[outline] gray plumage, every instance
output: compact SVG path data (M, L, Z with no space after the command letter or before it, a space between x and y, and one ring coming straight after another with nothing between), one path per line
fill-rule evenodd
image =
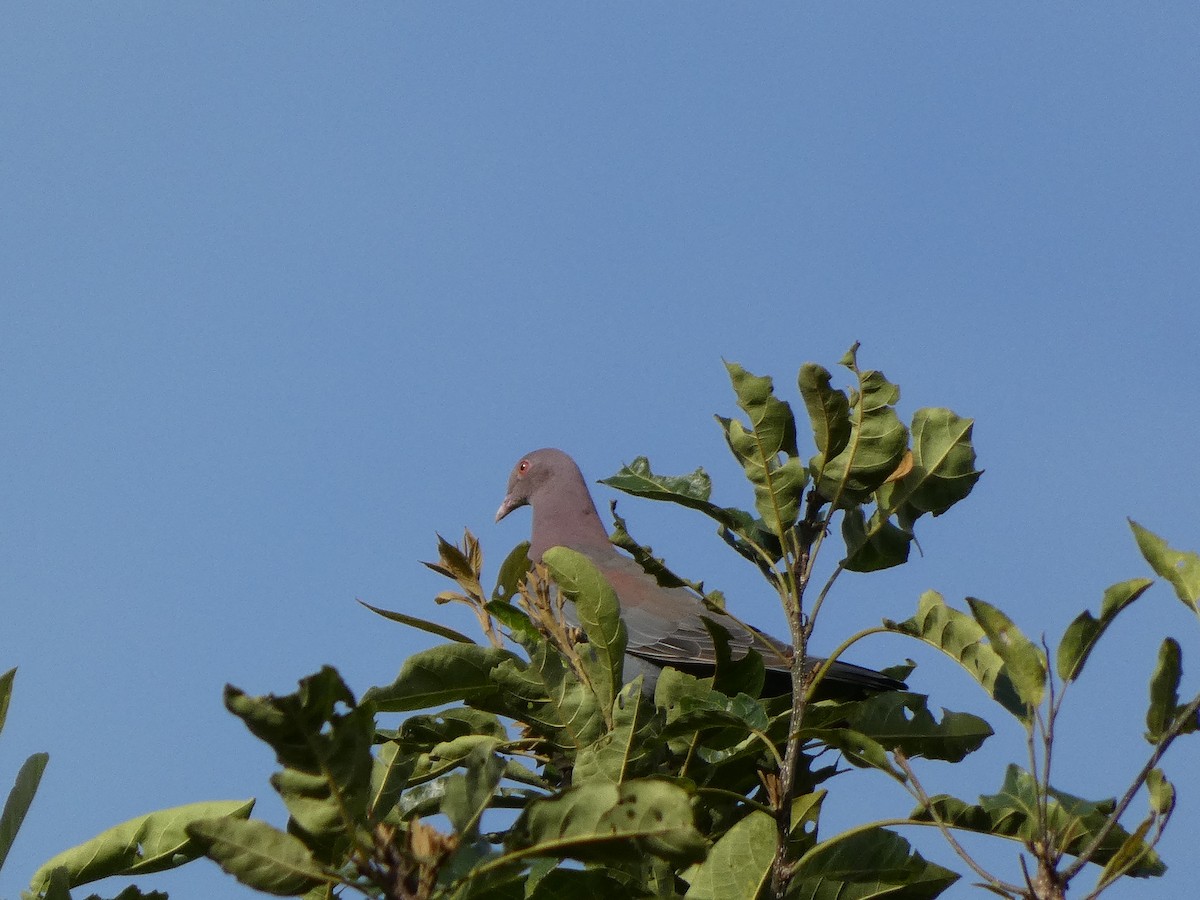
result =
M736 660L753 648L761 655L767 671L769 687L786 691L790 686L791 646L708 607L688 589L662 586L635 561L624 555L611 543L580 470L572 458L561 450L546 448L525 455L514 467L508 482L506 495L496 515L497 522L519 507L530 505L533 515L530 557L537 562L550 547L563 546L585 555L607 579L619 599L628 636L625 678L645 675L645 688L651 692L661 667L669 666L697 674L711 674L716 662L716 648L702 617L706 617L727 628L731 653ZM839 661L835 662L822 681L827 693L902 690L906 685L875 671ZM810 667L818 667L824 660L809 657Z

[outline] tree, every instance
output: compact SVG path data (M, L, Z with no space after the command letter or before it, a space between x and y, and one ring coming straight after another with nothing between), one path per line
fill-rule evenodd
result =
M255 697L228 686L224 704L275 751L281 768L270 780L291 813L285 830L248 818L253 801L200 804L149 814L49 860L34 877L29 895L62 900L73 887L113 874L139 875L207 855L244 883L267 893L323 899L350 888L372 898L543 899L565 896L729 898L935 898L961 876L913 851L902 830L936 827L975 877L999 896L1045 899L1065 897L1090 861L1101 868L1084 896L1094 897L1119 878L1160 876L1165 868L1154 850L1174 807L1174 791L1158 764L1176 738L1196 730L1200 697L1179 703L1180 644L1164 639L1146 716L1147 760L1120 799L1087 800L1056 790L1051 782L1055 721L1095 647L1112 622L1153 584L1143 577L1107 589L1098 616L1085 611L1067 628L1054 653L1028 639L1001 610L975 598L962 611L927 592L913 616L852 635L833 654L876 632L901 634L931 645L955 660L1028 735L1026 761L1008 768L999 790L973 803L927 791L909 761L917 757L957 764L993 734L986 720L967 712L932 713L925 696L902 690L855 698L821 698L822 676L805 666L811 632L842 571L872 572L905 563L920 518L941 515L966 497L978 478L969 420L940 408L919 409L907 427L894 410L900 391L878 371L859 369L856 344L841 361L854 384L839 391L829 370L811 363L800 368L799 390L811 427L814 454L802 460L792 408L776 396L771 379L727 365L743 420L716 417L755 494L753 511L715 505L705 471L663 477L640 457L604 482L631 495L679 504L715 520L720 538L759 571L779 594L796 648L791 696L763 698L763 662L754 654L735 660L717 626L718 666L711 679L665 669L652 696L623 678L624 628L616 595L585 557L561 547L532 567L522 544L502 562L493 591L483 590L483 551L469 531L458 545L438 537L439 561L426 564L456 583L435 600L469 605L479 619L482 641L424 619L371 607L383 616L447 640L406 660L396 680L357 699L331 667L304 679L294 695ZM821 826L822 804L846 769L828 760L830 747L852 768L874 770L913 795L913 812L827 836ZM1192 610L1200 612L1200 556L1176 551L1134 522L1134 535L1146 560ZM1023 884L1008 883L984 869L955 839L964 830L1017 841L1028 858ZM680 578L633 537L614 509L615 541L664 583L704 586ZM843 556L823 583L812 580L836 523ZM1120 823L1144 787L1150 809L1131 830ZM574 602L581 630L566 624L564 604ZM903 679L912 663L886 671Z

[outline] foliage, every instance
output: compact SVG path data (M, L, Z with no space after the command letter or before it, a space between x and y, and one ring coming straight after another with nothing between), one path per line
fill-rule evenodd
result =
M0 814L0 869L5 862L38 788L43 773L49 758L46 753L35 753L28 757L20 768ZM4 728L11 699L16 669L11 669L0 675L0 732Z
M1122 798L1091 800L1066 794L1050 783L1054 722L1111 622L1145 592L1152 581L1138 578L1108 588L1098 615L1084 611L1068 628L1052 657L993 605L971 598L963 612L929 591L911 616L851 636L834 655L872 633L893 632L932 646L959 664L1028 734L1028 760L1005 771L1000 788L972 803L927 791L910 763L915 758L958 764L993 733L987 722L972 713L930 710L925 696L906 691L832 699L805 660L817 616L842 571L874 572L906 562L919 519L948 512L978 481L970 421L944 409L919 409L906 426L895 410L900 390L878 371L860 369L855 346L842 361L854 384L842 391L818 364L803 365L797 384L810 424L812 451L802 456L796 419L769 379L727 364L742 419L716 418L753 491L752 510L713 504L708 474L661 475L641 456L604 482L626 493L681 505L715 520L720 539L759 570L780 595L796 649L791 695L762 697L763 664L756 656L732 659L717 628L718 669L710 678L664 669L652 694L624 678L625 630L614 590L584 556L561 547L531 567L523 543L508 555L490 592L484 592L482 549L469 531L460 546L438 537L439 561L426 564L456 584L434 599L466 604L479 619L483 642L408 613L371 610L449 641L408 658L394 681L356 698L335 670L324 667L288 695L255 697L229 686L225 706L275 751L280 768L270 781L291 814L285 830L248 818L251 801L201 804L141 816L54 858L35 875L30 896L67 899L71 888L111 874L138 875L206 856L249 887L275 895L327 898L350 888L374 899L543 900L556 897L819 898L934 898L960 876L920 856L897 829L936 828L983 885L1006 897L1060 898L1089 861L1100 868L1089 898L1122 876L1159 876L1165 868L1154 849L1174 807L1174 788L1158 766L1170 744L1196 728L1200 699L1179 701L1180 645L1164 640L1145 721L1151 755ZM912 812L828 835L822 825L823 802L848 770L829 761L831 749L862 776L889 779L917 802ZM1147 561L1192 610L1200 609L1200 561L1134 524L1135 537ZM1022 884L1010 884L982 868L957 841L962 830L1018 842L1035 865ZM618 521L614 538L663 583L703 587L671 572ZM813 596L815 563L837 518L841 558ZM1131 831L1119 822L1144 787L1150 810ZM912 665L887 670L902 679Z

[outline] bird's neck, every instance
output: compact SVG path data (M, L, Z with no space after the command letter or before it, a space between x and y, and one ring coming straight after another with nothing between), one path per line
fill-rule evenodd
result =
M612 548L607 532L589 495L585 491L582 497L560 497L540 499L533 511L530 557L539 561L546 550L554 546L563 546L580 551Z

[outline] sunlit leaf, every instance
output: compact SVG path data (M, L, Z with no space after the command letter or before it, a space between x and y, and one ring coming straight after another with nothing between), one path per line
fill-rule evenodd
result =
M1111 585L1104 594L1098 619L1085 609L1068 627L1059 645L1056 663L1057 674L1065 681L1072 681L1079 677L1095 645L1120 612L1141 596L1153 582L1149 579L1135 579Z
M1200 613L1200 554L1188 551L1177 551L1171 548L1164 539L1146 529L1131 519L1129 522L1141 553L1154 571L1170 583L1181 601L1196 613Z
M916 637L941 651L960 664L995 700L1016 716L1023 717L1027 714L1026 704L1017 693L1005 668L1003 659L988 642L984 630L974 618L948 606L940 594L929 590L920 597L917 614L904 622L884 621L884 627L891 631Z
M0 814L0 867L2 867L31 804L50 756L45 753L36 753L28 757L21 767Z
M642 681L641 676L625 686L614 702L612 717L613 725L612 729L578 751L572 775L573 784L608 782L618 784L630 777L651 774L654 763L662 757L661 723L655 712L653 704L642 692Z
M294 836L278 830L264 822L253 820L245 821L225 818L197 821L188 826L188 833L207 855L241 883L254 889L279 896L298 896L331 879L323 871L302 842Z
M976 598L966 598L976 620L987 636L991 646L1004 662L1004 669L1026 708L1023 714L1018 717L1027 722L1031 720L1034 711L1041 703L1045 692L1047 677L1047 667L1044 652L1031 642L1003 612L990 604Z
M472 644L451 644L432 648L409 657L404 663L396 680L390 686L372 688L363 696L363 704L372 703L379 711L396 712L426 708L450 702L471 699L496 692L497 687L491 675L494 668L506 661L520 662L509 651Z
M623 660L628 638L616 595L609 583L589 559L576 551L563 547L552 547L544 553L543 559L555 583L574 604L581 625L587 637L587 652L596 656L598 661L592 686L602 709L609 710L623 683Z
M823 459L832 459L842 451L849 439L851 431L849 400L844 392L831 387L831 372L816 363L806 363L801 366L798 378L798 386L810 419L816 449Z
M766 813L754 810L734 825L713 846L704 861L684 871L680 876L690 885L685 896L691 900L755 900L769 880L778 841L775 820Z
M748 415L750 427L737 420L717 416L727 442L755 489L756 508L768 531L781 538L796 521L808 474L798 456L795 421L789 405L774 396L771 378L752 375L736 363L726 363L739 407Z
M864 502L896 471L908 448L908 431L895 412L894 405L899 398L899 389L876 370L859 370L855 356L856 344L841 361L858 377L859 387L850 398L850 435L844 447L832 457L819 452L810 460L809 468L813 475L817 489L822 496L843 506Z
M689 793L678 785L662 778L643 778L619 784L592 784L571 788L556 797L531 802L507 834L508 853L514 857L551 856L588 860L626 857L631 853L646 853L681 863L699 861L707 851L707 842L694 826Z
M204 853L203 847L190 838L187 829L194 822L212 819L246 819L254 804L253 800L200 802L158 811L134 818L107 830L85 842L56 855L41 866L31 880L31 890L36 893L45 887L53 870L65 869L68 887L72 887L115 875L133 876L167 870L197 858Z

